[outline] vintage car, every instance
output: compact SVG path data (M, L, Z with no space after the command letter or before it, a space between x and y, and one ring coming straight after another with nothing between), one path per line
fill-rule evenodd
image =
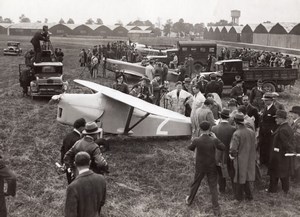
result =
M15 42L11 41L7 43L7 45L8 47L3 50L3 54L6 55L21 55L22 53L22 49L20 47L20 42Z
M64 82L63 79L63 64L60 62L43 62L39 63L34 63L32 68L35 79L35 80L31 81L30 84L30 94L32 98L37 97L50 97L54 95L60 94L66 91L68 86L68 82Z

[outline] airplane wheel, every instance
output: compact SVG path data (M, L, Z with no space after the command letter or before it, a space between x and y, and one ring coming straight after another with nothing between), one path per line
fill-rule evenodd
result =
M276 86L275 88L274 84L268 82L263 84L263 89L267 92L275 92L276 90Z

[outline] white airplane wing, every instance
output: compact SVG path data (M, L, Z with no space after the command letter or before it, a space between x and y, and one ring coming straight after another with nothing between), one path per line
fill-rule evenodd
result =
M73 81L75 82L89 88L102 94L108 97L121 102L128 105L143 111L151 114L165 117L173 119L180 120L184 122L191 123L190 118L178 113L161 107L147 102L138 98L135 97L128 94L123 93L117 90L104 86L97 84L93 82L76 79L76 80Z

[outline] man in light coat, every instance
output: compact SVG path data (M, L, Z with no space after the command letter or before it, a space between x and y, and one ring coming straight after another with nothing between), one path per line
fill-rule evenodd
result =
M145 74L147 76L150 81L152 81L154 77L155 74L154 63L153 61L150 61L150 63L147 67L146 65Z
M169 101L171 106L171 110L179 113L184 115L185 113L185 104L188 103L191 105L192 105L192 94L191 94L186 91L182 89L182 83L183 82L179 81L174 85L176 85L176 89L173 90L166 94L166 96Z
M256 152L255 131L251 130L244 125L244 115L241 113L237 113L234 118L236 125L237 129L234 133L230 145L230 151L229 149L230 156L233 160L235 172L234 180L235 188L235 199L241 202L244 198L244 192L246 200L252 200L253 198L252 190L253 186L253 182L255 181L255 168Z
M213 114L211 110L211 108L213 105L214 101L210 99L206 99L201 107L196 110L195 115L194 114L192 119L191 117L192 129L192 137L194 138L199 136L200 135L200 131L199 124L203 121L207 121L210 123L210 127L211 126L215 125L215 122Z

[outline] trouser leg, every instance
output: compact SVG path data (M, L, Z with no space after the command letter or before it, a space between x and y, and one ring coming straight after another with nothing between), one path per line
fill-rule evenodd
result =
M244 188L245 196L246 199L249 200L253 200L253 192L252 194L253 190L253 182L246 181Z
M234 184L235 186L235 199L239 201L242 201L244 196L244 184L240 184L236 183Z
M217 176L218 180L219 190L221 193L224 193L226 188L226 179L224 178L223 177L222 171L220 166L218 166L217 169Z
M0 195L0 216L3 217L7 217L7 212L5 199L4 195Z
M207 173L207 178L210 191L211 195L211 199L214 210L219 209L218 197L217 182L217 170L215 170Z
M278 182L279 178L275 177L271 174L270 176L270 180L269 187L268 189L270 193L275 193L277 192Z
M283 191L286 193L288 193L289 189L289 176L282 178L280 178L282 186Z
M203 178L205 174L206 173L201 172L199 173L197 173L196 172L195 177L190 189L190 195L189 193L188 203L190 204L192 203L197 192Z

